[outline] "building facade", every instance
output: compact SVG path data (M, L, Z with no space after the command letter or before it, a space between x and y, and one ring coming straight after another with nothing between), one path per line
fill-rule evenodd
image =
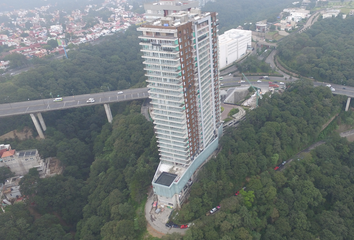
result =
M152 108L151 112L158 144L160 159L160 163L153 180L154 191L160 201L172 207L178 207L182 204L193 181L195 172L210 156L217 147L220 134L221 121L219 88L217 26L217 13L201 13L199 9L192 8L187 11L179 11L154 20L139 27L142 51Z
M11 145L0 144L0 167L7 167L17 176L24 175L28 173L31 168L36 168L41 176L44 175L46 168L44 161L40 157L37 149L34 149L18 151L11 149Z
M219 65L220 69L224 68L224 67L228 66L243 56L251 46L252 40L252 31L236 29L232 29L227 31L223 34L219 36Z

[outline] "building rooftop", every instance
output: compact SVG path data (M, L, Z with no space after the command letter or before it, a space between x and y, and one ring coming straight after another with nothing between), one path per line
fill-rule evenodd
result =
M178 175L166 172L162 172L162 173L158 178L155 183L156 183L166 186L170 186L173 182L174 180L177 176Z

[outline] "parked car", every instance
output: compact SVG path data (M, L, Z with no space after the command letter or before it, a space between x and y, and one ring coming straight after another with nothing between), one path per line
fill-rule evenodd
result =
M219 85L223 86L225 84L222 83Z
M90 103L94 103L95 102L94 98L90 98L85 102Z
M56 98L52 101L57 102L63 101L63 98L59 97L61 98Z
M274 169L275 171L279 169L279 166L276 166Z
M280 85L284 85L284 82L279 82Z
M181 225L180 228L183 229L188 228L188 225Z
M180 228L180 226L176 224L172 223L172 227L175 228Z
M327 84L326 86L330 88L331 86L331 84Z
M229 73L229 77L230 76L233 74Z
M257 83L261 83L262 81L261 80L257 80Z
M124 92L120 91L116 94L124 94L122 93Z
M245 81L243 80L239 81L242 83L245 83Z
M169 228L173 227L172 226L172 224L170 223L166 223L165 226Z
M235 194L235 196L238 196L239 195L239 191L238 190Z
M217 210L217 208L214 208L210 210L210 214L212 214L216 212Z
M284 161L283 161L281 165L285 166L284 165L288 162Z

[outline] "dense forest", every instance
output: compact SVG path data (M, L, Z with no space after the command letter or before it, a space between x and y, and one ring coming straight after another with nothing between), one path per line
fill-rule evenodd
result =
M329 89L324 87L314 88L308 81L299 81L289 84L288 90L283 93L264 97L260 102L260 107L248 113L247 118L237 129L233 129L223 137L221 142L222 150L215 160L208 162L202 171L198 182L192 187L190 199L175 216L175 220L182 224L193 221L195 225L187 232L183 239L272 239L331 239L352 239L354 231L352 214L354 210L352 190L354 181L354 166L351 154L354 150L354 144L350 144L336 135L325 145L318 147L313 154L307 154L299 161L294 160L281 171L274 171L273 168L283 162L288 160L304 148L317 141L323 125L338 112L343 102L340 96L333 97ZM205 216L206 212L217 205L222 206L215 215ZM175 234L163 239L182 239ZM238 196L233 196L237 190L241 191ZM244 190L240 190L244 186L248 187Z
M201 9L204 11L218 12L218 16L220 24L219 26L220 34L227 30L232 28L236 28L240 25L247 29L255 30L255 22L258 21L267 19L271 22L275 22L277 19L277 17L282 10L290 5L294 1L288 0L266 0L268 1L260 0L250 0L246 1L240 0L219 0L217 1L209 2ZM247 22L248 23L252 22L254 29L250 28L250 24L245 25L243 24Z
M237 67L238 72L242 73L269 73L273 72L272 68L269 65L269 64L264 61L258 59L257 56L254 56L250 55L250 56L240 63L239 62L234 65Z
M147 121L140 113L141 101L127 103L118 103L113 109L117 114L112 125L101 119L105 117L100 108L92 107L90 117L88 110L79 109L70 111L64 111L58 114L54 126L46 131L46 140L8 141L16 150L37 147L42 157L56 156L61 162L64 167L63 175L50 178L40 179L36 169L23 177L20 183L22 194L30 197L25 204L18 204L6 208L6 212L0 215L1 226L0 231L1 239L10 240L17 239L21 240L48 239L74 239L74 232L77 239L136 239L146 228L145 218L141 204L145 199L147 190L158 163L157 147L152 123ZM44 116L50 123L53 116ZM120 233L121 238L116 237L116 232Z
M354 61L354 17L349 17L343 20L340 14L337 18L324 19L313 25L310 29L303 33L294 35L292 38L288 38L279 45L278 49L280 58L287 66L304 76L311 77L319 81L329 82L354 86L354 71L353 67Z
M73 239L75 234L77 239L111 239L112 232L124 230L130 231L127 238L122 232L122 239L136 239L145 229L145 218L138 212L158 162L156 142L153 136L153 125L140 114L141 101L111 104L112 113L116 116L112 125L107 123L103 106L98 106L43 113L47 126L46 139L21 141L17 139L5 141L17 150L37 148L43 158L50 157L57 157L64 168L63 174L52 178L40 179L36 171L31 171L20 182L22 193L30 197L26 205L20 204L6 208L6 213L0 215L0 226L0 239ZM122 89L134 86L145 86L136 29L132 28L124 34L112 36L98 45L81 46L76 50L69 52L69 59L46 62L40 67L14 77L7 76L1 79L0 88L2 102L8 102L49 97L53 95L66 95ZM21 116L14 118L0 118L0 134L4 133L8 130L19 129L32 124L28 116ZM12 173L0 171L1 177Z

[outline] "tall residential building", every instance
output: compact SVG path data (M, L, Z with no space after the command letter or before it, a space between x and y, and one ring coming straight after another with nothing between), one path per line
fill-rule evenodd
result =
M143 34L140 36L143 56L152 109L151 114L154 123L160 158L160 163L152 182L155 193L161 202L173 207L181 206L193 182L195 173L210 156L218 146L218 140L222 133L222 124L221 120L219 88L220 86L218 70L217 14L208 12L202 14L199 9L189 9L189 11L179 11L145 24L137 29Z
M223 34L219 36L219 68L221 69L228 66L238 59L242 57L247 51L251 47L252 39L252 31L248 30L232 29L227 31Z

